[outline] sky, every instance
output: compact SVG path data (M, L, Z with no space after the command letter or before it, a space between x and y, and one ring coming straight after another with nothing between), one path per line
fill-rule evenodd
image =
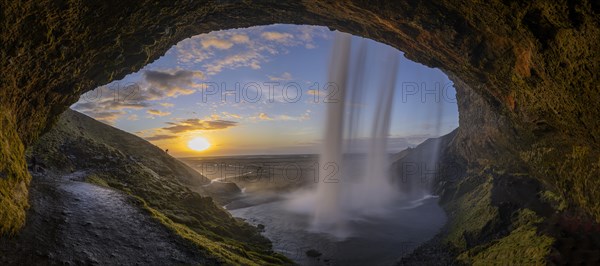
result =
M127 75L124 79L107 84L85 94L71 108L105 123L139 136L179 157L234 155L318 153L323 135L327 102L334 93L328 86L327 76L333 45L334 33L325 27L277 24L273 25L212 32L183 40L168 50L164 56L135 73ZM458 126L458 114L454 88L445 73L405 59L401 51L397 51L400 62L395 89L388 149L393 153L428 139L448 133ZM370 87L377 86L386 67L384 50L391 48L374 41L353 36L353 43L366 42L368 48L366 65L364 101L352 108L364 108L366 118L375 108L374 96L368 93ZM212 146L200 152L188 148L188 141L200 137L206 139ZM369 120L365 118L359 137L366 139L370 131Z

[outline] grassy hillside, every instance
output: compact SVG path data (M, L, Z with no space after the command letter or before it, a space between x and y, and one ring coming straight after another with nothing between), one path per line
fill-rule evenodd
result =
M286 258L271 251L271 243L259 234L257 229L232 217L224 210L215 204L211 198L202 196L191 190L189 186L196 186L209 182L207 178L199 174L183 163L173 158L157 147L138 137L96 121L82 114L69 110L62 115L54 128L40 139L27 153L29 160L34 160L47 171L58 174L84 170L87 174L86 181L120 190L135 197L140 207L146 209L150 214L176 233L198 246L208 257L213 257L226 264L244 264L249 265L280 264L288 262Z
M141 138L118 129L99 122L87 116L72 110L67 110L60 118L57 127L53 132L54 133L60 130L61 134L58 139L49 136L40 141L36 147L41 148L60 148L55 144L60 144L64 145L79 139L84 138L93 142L111 147L126 156L128 160L141 163L159 175L166 178L174 178L186 185L199 185L209 183L208 179L180 161L170 156L164 151L156 146ZM97 154L89 158L85 160L106 156L110 156L110 154ZM59 141L52 146L42 143L47 141ZM77 160L77 166L85 165L85 161ZM96 159L90 166L97 166L98 161ZM50 155L54 156L58 154L51 153Z
M548 261L556 235L550 233L548 219L556 211L540 198L543 188L537 181L522 173L501 171L491 164L482 169L469 169L452 148L452 142L456 140L456 130L437 139L429 139L413 149L408 149L394 156L397 176L401 186L415 185L414 180L426 183L440 198L439 204L445 209L449 219L439 236L438 245L445 251L450 251L459 264L476 265L541 265ZM427 165L431 160L436 144L439 148L439 161L434 165ZM431 174L433 168L439 171L435 175ZM408 172L404 167L412 167ZM428 252L420 252L428 256Z

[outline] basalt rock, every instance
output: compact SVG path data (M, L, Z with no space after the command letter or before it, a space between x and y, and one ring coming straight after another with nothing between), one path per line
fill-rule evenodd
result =
M0 2L1 45L0 56L0 144L0 226L2 232L15 231L22 225L29 177L24 161L24 148L33 142L83 93L137 70L161 56L167 49L182 39L215 30L278 23L322 25L385 43L404 51L409 59L443 70L453 80L457 90L460 124L453 149L469 167L476 168L492 164L510 171L530 174L565 198L572 206L600 221L600 190L598 149L600 140L600 90L597 83L600 70L600 10L597 1L479 1L275 1L83 1L4 1Z

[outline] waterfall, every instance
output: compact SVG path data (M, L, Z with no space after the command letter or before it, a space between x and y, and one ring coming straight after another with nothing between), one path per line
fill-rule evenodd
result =
M320 225L332 225L337 223L341 219L340 199L342 168L342 160L344 124L344 116L346 89L348 76L349 62L352 36L348 34L336 33L334 44L334 50L329 69L329 82L333 83L334 89L338 92L335 99L333 99L327 103L327 114L324 143L320 156L319 171L319 184L317 188L315 219L315 224Z
M383 209L398 194L390 183L390 162L387 148L394 94L399 63L398 51L388 46L382 62L386 71L381 73L380 84L370 84L366 89L365 84L367 49L365 40L359 43L356 56L352 56L352 35L337 32L334 42L334 51L331 58L328 79L334 84L337 91L336 101L327 103L327 113L323 144L320 159L319 182L316 193L316 202L313 224L317 227L326 227L333 235L343 232L344 223L348 218L372 213ZM375 96L376 104L369 117L370 125L361 124L361 118L369 114L362 109L363 99L368 96ZM366 141L367 147L361 147L359 140L359 130L366 126L371 129ZM362 157L352 153L363 153Z

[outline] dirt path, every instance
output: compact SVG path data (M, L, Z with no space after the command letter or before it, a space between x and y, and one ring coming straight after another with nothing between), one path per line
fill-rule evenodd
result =
M183 241L144 212L132 205L126 195L113 190L78 181L84 173L78 172L61 178L33 177L30 193L31 208L28 213L27 224L18 236L0 238L0 265L45 265L49 264L72 265L184 265L212 264L204 259L198 250Z

